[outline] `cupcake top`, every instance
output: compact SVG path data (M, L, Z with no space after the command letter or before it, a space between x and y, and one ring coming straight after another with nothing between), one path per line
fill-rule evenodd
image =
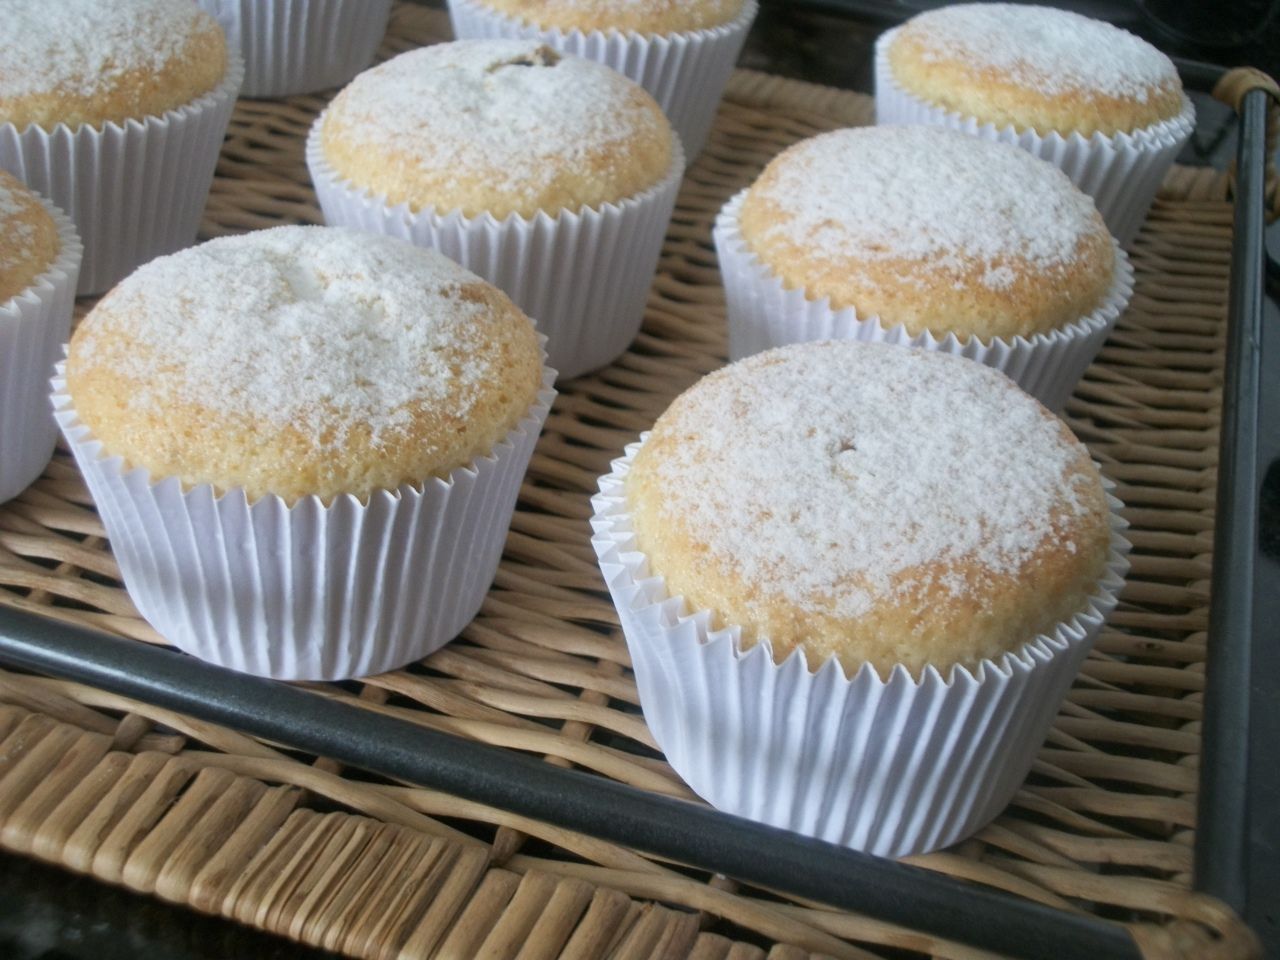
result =
M1183 106L1182 86L1172 61L1149 43L1112 25L1063 10L1019 4L960 4L931 10L913 17L897 32L887 52L894 79L904 90L938 107L1000 127L1032 128L1041 133L1111 134L1139 129L1178 116Z
M326 500L343 493L360 496L441 475L490 451L530 409L541 383L541 351L531 322L501 292L438 253L392 238L333 228L291 226L218 239L145 264L102 299L72 337L66 371L67 390L80 419L111 454L160 478L176 476L186 485L209 483L221 490L243 488L251 499L272 493L289 501L312 494Z
M736 18L743 10L743 0L474 0L480 5L543 29L590 31L613 31L649 34L666 34L698 30L719 26Z
M707 376L671 403L636 456L624 486L637 542L673 596L684 596L690 610L711 609L720 625L740 625L744 647L767 638L778 661L799 647L813 669L834 655L851 675L866 661L884 675L900 663L916 675L928 664L939 669L1001 656L1081 610L1105 568L1109 539L1108 507L1097 469L1065 425L998 372L963 358L897 346L829 341L787 346L750 357Z
M1053 166L1016 147L922 126L842 129L802 141L777 156L748 191L741 208L740 227L745 245L788 287L802 289L810 299L830 298L833 309L854 307L861 316L879 316L886 326L902 324L913 336L923 331L984 339L1044 333L1089 315L1106 298L1115 272L1115 245L1091 199Z
M34 124L43 127L93 125L161 114L206 94L222 80L227 66L225 37L214 19L188 0L4 0L0 36L0 123L12 123L21 128Z
M57 226L45 206L33 192L7 172L0 170L0 306L30 287L37 277L48 270L58 255L60 248Z
M442 213L457 210L471 217L487 212L500 219L514 213L527 217L619 201L655 185L670 171L673 149L671 127L657 104L640 86L600 64L561 54L532 40L476 40L435 45L405 53L356 77L335 99L321 120L320 141L325 160L337 175L395 205L406 202L414 210L429 206Z

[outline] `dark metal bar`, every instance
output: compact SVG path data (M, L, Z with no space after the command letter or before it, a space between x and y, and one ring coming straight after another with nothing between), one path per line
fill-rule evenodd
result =
M1200 776L1194 886L1221 898L1241 915L1245 914L1250 866L1250 735L1255 709L1273 710L1274 690L1261 702L1254 696L1252 670L1256 647L1278 624L1258 618L1261 602L1274 602L1275 582L1266 590L1257 578L1260 543L1262 466L1259 457L1261 358L1265 264L1263 202L1267 93L1256 89L1245 96L1240 127L1221 434Z
M166 650L55 622L20 610L0 608L0 660L25 669L73 679L393 778L428 787L800 897L812 899L976 947L1018 957L1070 960L1138 959L1140 955L1128 931L1116 923L1071 914L921 869L860 853L579 772L561 769L512 751L483 745L322 697L282 683L242 675Z
M1176 56L1170 56L1186 89L1211 93L1219 80L1227 72L1227 68L1218 65Z

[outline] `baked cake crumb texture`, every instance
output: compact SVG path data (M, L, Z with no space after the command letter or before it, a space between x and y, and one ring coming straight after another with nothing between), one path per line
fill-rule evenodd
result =
M832 364L822 348L796 351L783 362L770 351L714 374L672 406L666 430L683 435L684 442L668 451L658 472L672 499L666 509L716 543L744 579L778 583L791 601L802 607L833 598L836 613L852 617L868 610L874 596L893 595L897 572L959 557L971 557L992 573L1014 574L1052 531L1050 520L1064 501L1075 516L1085 509L1079 493L1084 480L1067 469L1079 463L1080 449L1063 442L1063 427L1032 402L1011 402L1012 388L999 373L966 360L901 348L861 345L857 365ZM973 376L951 377L947 367L966 363ZM963 585L944 580L940 586L953 592ZM852 578L865 583L861 589L844 589Z
M1114 281L1116 246L1092 200L1055 167L1016 147L930 126L878 126L832 131L794 145L775 158L743 197L738 220L743 245L789 290L802 290L810 301L828 300L833 311L853 307L861 318L878 317L886 327L901 325L912 335L989 339L1048 334L1089 315L1103 303Z
M899 663L916 672L926 664L971 663L1015 648L1080 609L1104 567L1109 530L1101 481L1084 448L1062 423L998 372L966 359L897 346L828 341L770 350L710 374L672 403L637 454L625 486L639 544L673 593L739 627L746 645L767 636L778 658L800 646L813 666L836 654L852 673L864 661L886 670Z
M451 364L440 353L480 339L473 321L484 312L485 303L464 297L463 286L475 279L442 255L370 236L355 244L345 230L287 230L256 234L253 245L211 241L180 256L160 257L121 283L103 304L106 315L129 318L129 336L147 347L144 352L111 351L105 358L115 371L139 385L131 403L160 412L173 397L232 417L254 417L307 430L319 444L333 421L366 423L375 437L400 425L413 401L450 402L452 416L467 417L473 395L487 373L482 357L466 352ZM93 369L101 337L114 335L113 324L88 326L78 354L84 370ZM157 384L153 377L160 370L183 372ZM229 322L236 315L254 318L252 323Z
M877 73L881 81L936 109L1001 130L1035 131L1041 136L1112 137L1144 130L1159 138L1167 132L1160 125L1178 118L1191 109L1172 61L1153 46L1122 29L1068 11L1019 4L966 4L925 11L890 33L877 48Z
M814 259L835 258L928 260L937 267L961 268L976 259L994 264L983 273L983 282L994 289L1009 285L1011 277L997 262L1017 257L1043 269L1075 261L1082 237L1098 230L1095 204L1059 171L1024 151L928 127L844 129L812 138L791 149L760 189L783 209L785 215L764 232L809 249Z
M29 287L38 276L49 268L57 256L59 248L56 224L38 198L12 175L0 169L0 305Z
M512 210L524 214L623 199L659 182L671 163L671 128L655 102L640 87L606 67L528 40L475 40L441 44L403 54L358 76L334 101L325 116L322 141L327 159L338 174L395 202L503 216Z
M983 3L954 5L933 10L914 19L905 29L923 46L925 60L966 60L977 70L993 70L1052 96L1084 90L1145 103L1154 90L1179 82L1173 62L1151 44L1120 28L1070 11L1021 4Z
M488 451L528 412L542 379L540 352L532 323L500 292L439 253L396 239L337 228L283 227L220 239L147 263L100 301L73 336L67 370L68 388L80 418L101 439L107 451L157 475L284 496L357 494L440 475Z
M221 80L226 68L225 39L215 20L191 0L3 0L0 9L0 121L51 126L59 122L92 124L161 113L211 90Z
M543 28L577 29L584 31L615 31L662 34L711 28L730 21L741 12L744 0L475 0L479 4Z

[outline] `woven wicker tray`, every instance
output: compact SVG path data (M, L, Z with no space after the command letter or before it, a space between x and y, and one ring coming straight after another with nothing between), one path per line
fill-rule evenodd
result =
M0 671L0 845L100 878L357 957L688 957L700 960L927 955L960 959L986 955L905 928L752 890L593 839L433 792L353 775L327 759L299 756L229 730L81 685ZM1028 780L1006 813L970 841L912 862L1062 909L1125 921L1150 956L1245 957L1255 940L1228 908L1190 890L1231 214L1224 177L1178 168L1132 249L1138 284L1131 307L1068 407L1069 421L1119 488L1134 545L1133 568L1121 605L1084 668ZM724 362L724 303L709 232L717 208L787 144L829 128L871 122L871 101L862 96L740 71L733 78L708 149L685 179L638 342L615 366L563 386L524 485L500 571L482 613L459 640L414 668L349 684L312 685L325 695L671 796L692 797L662 759L640 715L626 652L589 543L588 496L609 461L687 385ZM122 587L98 518L70 457L61 450L36 485L0 510L0 603L150 643L163 642L136 613ZM323 100L303 98L239 104L208 205L204 233L214 235L320 219L303 162L303 136ZM396 10L384 54L446 36L443 15L403 5Z

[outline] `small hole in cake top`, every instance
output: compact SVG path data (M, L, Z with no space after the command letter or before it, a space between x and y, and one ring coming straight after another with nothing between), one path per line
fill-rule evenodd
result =
M949 6L920 14L903 26L901 34L919 45L923 62L960 61L976 71L991 70L1022 85L1051 96L1086 91L1145 103L1154 91L1180 85L1172 60L1146 41L1113 25L1068 11L1024 4L980 3Z
M539 47L528 55L523 55L504 61L495 62L486 68L486 72L492 73L506 66L539 67L553 67L563 59L553 48L544 45Z
M671 163L671 135L669 123L650 95L633 82L595 61L561 55L547 46L528 40L475 40L441 44L403 54L360 75L337 96L323 118L322 143L327 160L340 176L395 203L408 201L414 209L430 205L442 212L461 207L469 216L486 210L500 217L514 209L528 216L537 210L573 206L619 200L659 181Z
M895 346L840 342L795 345L757 355L713 373L680 396L660 418L632 470L656 495L659 513L653 521L707 545L705 562L725 565L746 583L769 583L803 609L816 602L842 616L856 616L900 587L899 571L968 562L994 575L1015 575L1067 517L1085 516L1099 504L1102 487L1085 451L1060 422L998 372L961 358ZM961 580L941 573L943 591L968 589ZM1078 545L1065 537L1056 548L1073 553Z

